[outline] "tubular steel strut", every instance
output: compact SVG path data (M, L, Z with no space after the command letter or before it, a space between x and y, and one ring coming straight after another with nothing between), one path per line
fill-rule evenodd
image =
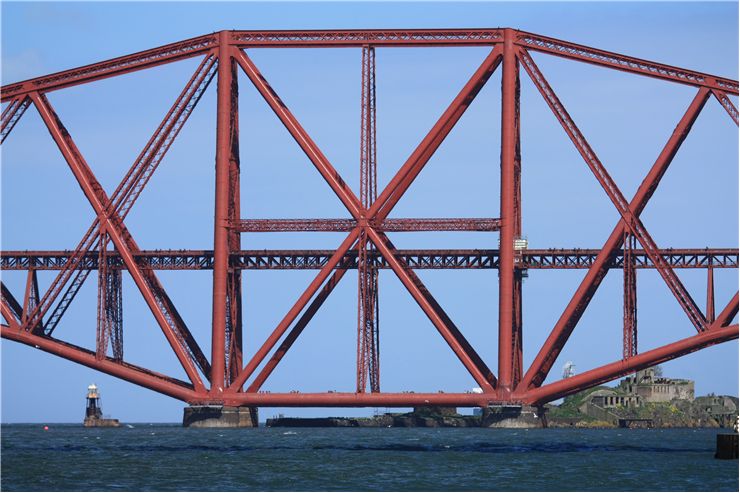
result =
M367 231L362 229L358 246L358 331L357 358L357 393L365 393L368 377L371 392L380 392L379 343L378 269L370 261L375 251L374 245L368 238ZM376 106L375 85L375 48L371 46L363 46L362 51L361 123L360 150L360 199L365 212L377 198Z
M538 405L706 347L738 338L738 293L715 312L714 269L738 268L738 248L660 249L639 218L706 103L713 97L738 125L738 111L729 96L738 96L738 81L506 28L487 29L283 31L223 31L2 87L0 140L3 144L30 105L36 108L97 216L74 251L0 251L0 270L28 272L23 296L18 298L1 282L2 337L26 344L186 402L254 406L485 406L495 403L524 403ZM532 51L693 87L698 91L631 201L624 196L530 55ZM520 98L521 65L621 216L601 249L528 249L522 237ZM112 195L108 197L46 97L51 92L198 56L202 61ZM214 241L212 250L141 250L123 222L214 77L217 81ZM251 48L313 48L350 47L361 50L360 195L354 193L247 54ZM388 217L499 65L502 73L500 218L392 218ZM489 48L486 57L383 190L377 188L376 49L413 47L478 46ZM241 217L238 95L238 70L242 70L345 208L348 217L304 219L245 219ZM478 385L483 393L389 393L380 391L379 270L394 273ZM358 271L356 386L353 392L307 394L266 392L261 389L349 269ZM496 375L416 274L417 269L498 269L499 282L498 370ZM548 374L609 269L623 270L623 319L622 360L545 384ZM318 273L264 342L243 355L242 274L243 270L312 269ZM585 269L584 278L528 369L523 368L522 281L529 269ZM124 361L122 283L124 270L130 274L188 377L186 382ZM656 269L686 314L697 333L658 348L639 353L637 315L637 272L646 269ZM211 355L206 357L158 279L155 270L209 270L213 272ZM98 299L95 349L85 349L57 338L57 327L91 271L98 272ZM462 231L500 234L499 249L476 250L398 250L387 235L415 231ZM346 236L336 250L241 250L241 233L343 232ZM707 270L706 310L702 312L673 270L686 268ZM49 288L41 294L36 276L38 271L58 271Z

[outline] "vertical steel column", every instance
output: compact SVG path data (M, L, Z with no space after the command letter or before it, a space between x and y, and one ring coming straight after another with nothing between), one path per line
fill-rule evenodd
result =
M515 65L515 113L514 118L515 132L514 181L513 191L514 195L514 233L515 244L514 253L515 257L514 262L513 309L512 343L513 347L512 358L512 390L516 387L521 380L523 373L522 295L522 287L523 271L520 267L522 250L524 245L517 245L516 240L522 239L521 187L521 151L520 128L520 83L518 61L517 57Z
M515 241L521 234L521 223L519 203L520 160L519 145L519 70L514 43L514 31L506 28L504 35L502 86L501 163L501 203L500 207L501 227L500 231L499 298L499 396L506 401L510 396L514 383L514 373L522 374L514 370L515 359L518 359L517 365L521 365L521 358L515 356L521 343L520 328L514 326L522 320L517 314L521 306L521 273L516 270L514 245Z
M623 245L624 245L623 266L624 295L623 314L623 359L626 360L637 354L637 304L636 271L634 257L634 250L636 247L636 237L630 233L625 231Z
M513 300L514 305L513 310L512 343L512 390L516 387L523 377L523 345L522 322L522 271L516 267L514 271ZM516 251L515 256L521 252Z
M231 384L241 370L243 358L242 339L242 274L241 269L230 268L228 282L228 332L229 344L227 348L227 385ZM232 60L230 66L232 72L231 81L230 148L229 165L229 181L230 185L229 200L229 219L231 224L240 218L240 163L239 146L238 79L236 63ZM229 253L241 250L241 233L237 230L231 229L229 233Z
M219 50L217 96L217 123L216 146L215 181L214 239L213 294L212 321L211 394L221 394L225 385L225 364L227 321L227 306L229 247L229 214L230 172L232 105L232 87L231 50L228 31L220 31L219 36Z
M100 248L98 256L98 307L95 356L98 361L105 360L110 346L112 350L113 360L123 361L122 273L121 269L112 268L110 259L107 254L107 247L110 239L104 230L100 235Z
M357 355L357 392L365 392L369 376L371 392L379 392L379 343L378 310L378 271L372 264L374 245L368 238L364 229L360 233L358 249L358 332ZM360 148L360 200L363 208L366 212L377 198L377 174L375 84L375 48L366 44L362 49L361 129Z
M101 360L105 359L107 353L109 330L108 308L107 304L109 298L107 285L109 265L108 264L107 250L108 238L104 229L99 236L98 269L98 304L96 341L96 359Z
M711 255L710 257L707 276L707 291L706 312L706 316L707 322L711 324L715 321L715 303L714 288L713 271L713 267L711 263Z
M95 356L98 361L105 360L110 346L114 360L123 361L123 330L122 297L122 271L112 267L111 260L108 256L107 248L109 241L108 233L102 232L100 236L98 262L98 314L96 338L96 352Z
M107 301L109 328L109 336L113 359L119 361L123 361L123 314L122 310L123 306L122 301L122 270L108 268L107 288L109 297Z
M365 229L360 229L358 249L358 305L357 328L357 346L356 391L359 393L364 393L366 389L369 366L368 355L368 349L369 343L366 332L368 295L367 288L367 246L368 240Z

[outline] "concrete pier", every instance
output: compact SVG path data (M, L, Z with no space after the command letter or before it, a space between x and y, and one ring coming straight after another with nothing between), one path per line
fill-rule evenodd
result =
M183 417L183 427L204 428L249 428L258 426L258 408L254 407L238 407L214 405L197 405L185 407Z
M482 427L496 428L546 428L547 426L545 415L545 410L530 406L514 405L500 405L496 406L490 406L482 409L481 424Z

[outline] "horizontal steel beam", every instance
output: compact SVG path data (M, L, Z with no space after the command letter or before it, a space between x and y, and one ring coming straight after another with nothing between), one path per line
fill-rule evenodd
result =
M390 47L415 46L484 46L503 41L503 30L496 28L494 29L421 29L399 30L331 30L279 31L232 31L232 42L237 46L244 48L273 47L361 47L367 45Z
M312 47L316 48L377 46L388 47L454 46L489 46L503 41L503 28L487 29L422 29L400 30L252 31L230 31L231 42L240 48L279 47ZM156 48L4 86L0 89L2 102L36 91L43 93L126 73L198 55L218 46L218 35L214 33L169 44ZM534 50L615 69L696 86L704 86L730 94L738 95L738 82L731 79L662 64L522 31L517 31L517 44Z
M243 250L231 255L231 267L247 270L304 270L319 269L324 266L334 252L333 250ZM498 269L498 250L484 249L440 250L399 250L398 254L412 269ZM595 249L531 249L516 252L517 267L523 269L585 269L591 266L600 251ZM209 250L149 250L133 256L143 268L158 270L208 270L213 268L213 252ZM728 248L701 249L661 249L658 254L673 268L738 268L738 249ZM61 270L72 254L72 251L1 251L0 256L0 270ZM633 258L637 269L650 269L655 268L644 250L633 250ZM79 269L97 269L98 254L92 251L82 259ZM342 268L354 270L357 266L357 252L349 252L340 264ZM623 251L619 250L609 263L609 268L620 270L623 266ZM114 250L107 254L112 268L124 268L119 256ZM370 254L376 268L385 269L389 268L386 261L377 254Z
M378 230L388 232L452 231L499 231L501 223L500 219L492 218L405 218L401 219L386 219L374 227ZM233 225L234 229L241 232L293 232L297 231L312 232L348 232L357 227L357 222L353 219L241 219Z
M224 397L224 404L236 406L279 407L412 407L421 406L484 407L496 403L496 394L456 393L421 393L409 392L389 393L385 392L375 393L356 393L338 392L316 393L303 393L294 391L287 393L258 392L232 393Z

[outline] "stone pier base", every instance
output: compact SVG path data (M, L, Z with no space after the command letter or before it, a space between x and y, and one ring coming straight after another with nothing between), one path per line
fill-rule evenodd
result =
M239 407L212 405L196 405L185 407L183 417L183 426L197 428L249 428L258 426L258 409L255 407Z
M511 405L496 405L483 408L481 419L481 426L492 428L546 428L547 424L544 409L540 409L531 406Z

